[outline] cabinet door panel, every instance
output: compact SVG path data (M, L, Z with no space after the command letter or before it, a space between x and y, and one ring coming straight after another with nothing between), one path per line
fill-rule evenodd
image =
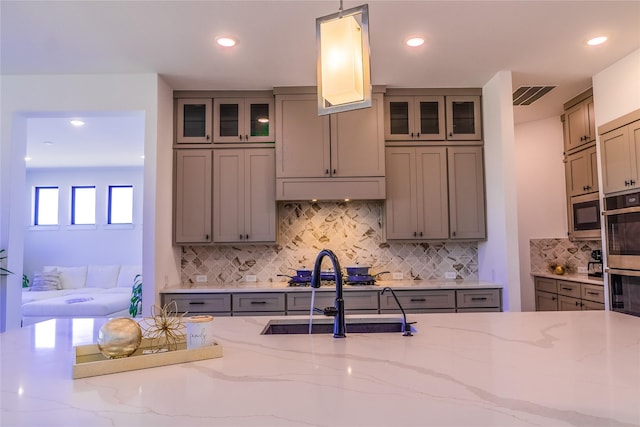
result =
M245 232L249 241L264 242L276 240L276 214L275 191L275 158L274 149L245 149L245 166L244 170L245 178L245 210L244 214L245 222Z
M635 182L632 186L635 188L640 188L640 120L632 123L628 126L629 130L630 145L631 173L631 177Z
M175 215L174 230L176 243L206 243L211 242L211 205L212 163L211 150L177 150L175 156Z
M386 201L386 233L388 239L414 239L418 230L417 215L416 160L415 148L407 147L391 147L386 149L386 166L387 170L386 181L387 196Z
M449 237L449 217L447 187L447 155L445 147L435 147L431 148L417 148L417 192L419 196L417 204L418 210L418 228L419 238L430 239L440 238L445 239Z
M332 115L331 120L331 175L341 177L360 177L385 176L383 122L383 103L382 94L373 95L371 108L361 109Z
M566 150L570 150L588 142L588 114L585 109L586 107L584 103L579 103L566 111L566 122L568 141L565 147Z
M274 114L274 102L273 97L266 98L246 98L244 101L245 111L244 116L245 122L244 124L245 142L272 142L275 140L273 120Z
M213 180L214 190L214 242L234 242L242 240L245 234L244 223L245 202L244 195L244 164L243 149L221 149L214 151L214 176Z
M594 146L587 150L587 153L589 160L590 167L589 172L589 192L597 192L599 189L598 170L598 166L597 151L595 146Z
M330 129L328 116L317 116L317 98L312 95L284 95L278 97L276 112L276 136L277 140L276 149L276 178L327 177L330 166Z
M385 103L384 115L385 129L385 140L411 140L414 130L412 129L413 123L413 96L407 96L405 97L397 96L386 98Z
M212 99L178 99L177 104L176 143L210 143L211 139Z
M417 139L424 140L444 140L446 131L445 126L445 117L444 96L422 96L415 99L415 126L417 133Z
M582 310L582 303L580 299L559 295L558 298L558 309L561 311L577 311Z
M447 140L480 140L482 137L482 121L480 111L480 96L446 96L446 114Z
M566 170L567 188L570 196L581 195L590 192L590 180L591 158L587 150L583 150L567 156Z
M214 142L225 143L238 143L244 141L244 98L215 98L214 103Z
M454 147L448 149L449 198L450 226L452 239L486 238L483 160L481 147Z
M536 311L558 311L558 298L556 294L542 291L535 291L535 297Z
M631 155L630 151L628 126L604 134L601 139L601 150L603 169L603 190L605 194L623 190L630 188L625 184L632 176L631 162L630 159Z

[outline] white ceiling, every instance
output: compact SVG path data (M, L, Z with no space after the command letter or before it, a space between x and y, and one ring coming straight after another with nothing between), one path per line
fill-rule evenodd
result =
M176 90L270 89L275 86L315 85L315 18L337 12L339 0L313 1L22 1L1 0L0 5L0 72L8 74L115 73L158 73ZM499 70L512 70L514 90L521 85L558 85L555 89L531 106L514 106L514 120L518 123L559 115L564 102L591 86L591 77L640 47L640 1L427 1L369 0L372 84L393 87L483 87ZM232 49L217 48L212 41L221 34L239 38L239 44ZM426 42L421 48L411 49L403 45L403 40L414 34L424 35ZM586 39L603 34L610 38L604 45L592 47L585 45ZM344 2L345 9L363 4L365 0Z

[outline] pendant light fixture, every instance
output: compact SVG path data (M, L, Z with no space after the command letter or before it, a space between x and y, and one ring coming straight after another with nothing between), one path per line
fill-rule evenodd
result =
M318 113L323 115L369 107L371 106L370 51L369 38L369 22L368 5L363 5L343 11L342 0L340 0L340 10L336 13L321 17L316 19L317 67Z

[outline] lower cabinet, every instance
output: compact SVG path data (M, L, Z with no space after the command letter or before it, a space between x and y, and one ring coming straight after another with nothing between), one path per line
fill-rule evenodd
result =
M161 293L161 304L176 303L178 313L201 314L210 314L219 316L308 315L311 307L312 292L308 290L292 290L288 291L254 292L227 292L179 293ZM428 289L394 290L406 313L437 313L502 311L501 296L501 289ZM400 309L391 291L381 294L381 290L361 289L346 289L344 293L345 314L379 314L400 313ZM315 291L314 307L320 309L335 306L335 291L331 289Z
M231 316L231 295L226 293L202 293L172 294L161 294L161 302L162 306L175 302L178 313L211 314L221 316Z
M603 286L591 284L537 276L534 276L535 290L536 311L561 311L584 310L604 310L604 290Z
M239 293L233 294L232 303L232 311L233 315L243 315L247 316L260 315L285 315L286 309L285 294L280 292L265 292L263 293Z

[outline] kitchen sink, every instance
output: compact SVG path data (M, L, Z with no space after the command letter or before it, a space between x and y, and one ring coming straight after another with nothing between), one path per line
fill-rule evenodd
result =
M403 333L403 323L401 319L393 318L371 318L361 319L353 318L351 319L347 318L346 323L346 333ZM309 318L304 319L275 319L268 322L261 334L266 335L293 334L309 334ZM332 318L319 318L313 320L311 334L329 334L333 333L334 324ZM411 332L416 332L415 328L411 327Z

